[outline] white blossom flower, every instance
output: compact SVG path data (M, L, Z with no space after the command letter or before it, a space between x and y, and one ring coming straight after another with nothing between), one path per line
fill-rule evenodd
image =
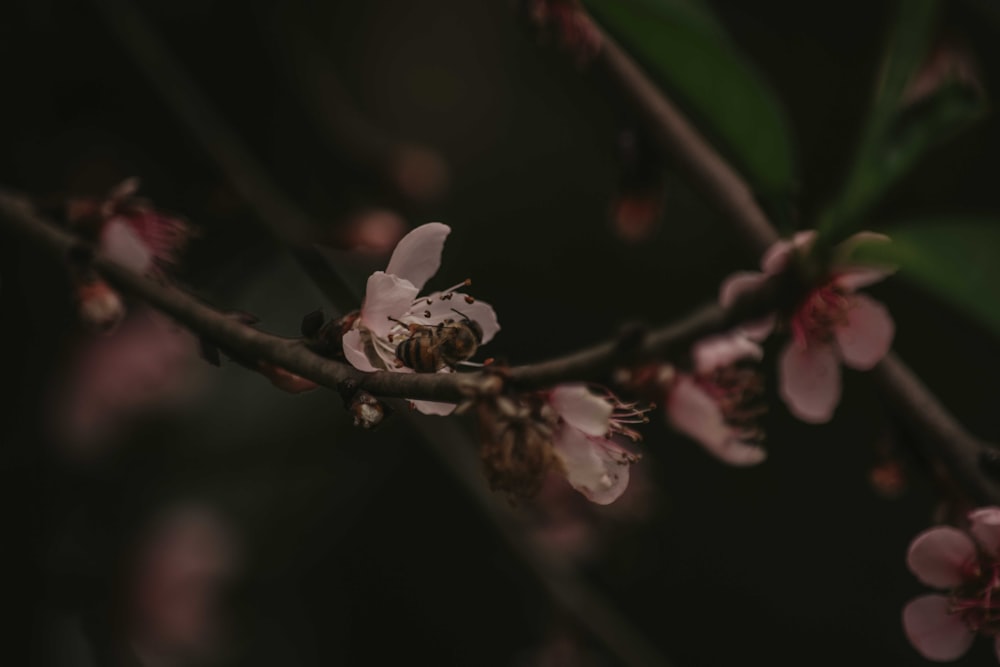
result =
M343 337L343 348L346 359L357 369L369 372L381 370L406 373L415 372L399 362L396 355L398 344L410 336L410 326L433 326L448 320L468 319L478 324L482 332L481 344L488 343L500 329L495 312L490 305L458 291L468 285L467 281L447 290L424 296L418 296L425 284L438 270L445 240L451 228L441 223L428 223L413 230L401 239L394 251L385 271L377 271L369 277L364 301L359 316L352 327ZM454 404L424 401L412 401L416 408L427 414L447 415L455 409ZM444 367L437 372L452 372L452 368Z

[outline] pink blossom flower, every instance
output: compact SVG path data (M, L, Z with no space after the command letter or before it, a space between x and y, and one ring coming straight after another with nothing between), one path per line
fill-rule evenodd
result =
M689 373L674 372L667 377L666 411L669 420L674 427L702 444L713 456L731 465L742 466L756 465L766 459L766 451L758 445L763 436L756 419L767 409L761 399L763 388L760 373L743 363L759 361L764 354L760 346L740 334L729 334L710 337L696 344L692 350L693 371Z
M402 238L392 254L386 271L378 271L368 278L365 297L359 316L342 340L345 358L357 369L370 372L381 370L408 373L414 370L400 364L396 354L397 346L410 335L409 327L436 325L445 321L466 318L479 325L482 333L480 344L488 343L500 329L493 307L456 290L468 284L462 283L450 289L425 296L417 296L424 285L438 271L445 239L451 229L442 223L430 223L418 227ZM423 401L412 401L417 409L428 414L450 414L455 408L453 404ZM443 367L437 372L453 372L449 367Z
M886 308L879 302L855 291L881 280L889 273L883 269L849 264L844 259L848 249L861 240L877 238L885 240L884 236L863 232L852 237L841 245L829 270L798 302L790 313L783 313L780 322L792 335L779 360L779 393L792 413L801 420L813 423L827 422L832 416L841 395L840 362L858 370L868 370L880 361L890 348L894 333L894 323ZM720 301L723 306L730 306L739 295L759 287L765 280L786 270L797 254L806 253L815 238L815 231L798 233L792 240L777 242L764 256L761 264L763 272L740 272L728 278L721 287ZM774 314L743 326L744 334L755 340L762 340L770 334L778 320Z
M634 441L640 437L629 425L648 421L634 404L625 404L609 393L599 397L584 384L564 384L547 393L547 404L558 419L553 432L552 447L563 472L571 485L591 501L604 505L614 502L627 488L629 477L629 468L638 458L615 440L621 435Z
M970 647L977 633L993 638L995 650L1000 660L1000 507L984 507L968 514L970 525L968 532L951 527L934 527L918 535L909 546L907 565L920 581L934 588L948 591L947 595L929 594L914 598L903 610L902 619L905 632L912 645L927 659L944 662L959 659Z
M139 186L139 179L131 178L114 187L106 199L76 198L68 203L67 216L72 224L95 235L101 254L138 273L156 273L175 264L179 253L191 236L190 227L183 220L160 213L147 200L134 196Z

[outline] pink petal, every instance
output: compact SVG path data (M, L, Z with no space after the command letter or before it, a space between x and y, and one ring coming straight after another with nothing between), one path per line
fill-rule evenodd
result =
M692 347L692 354L696 372L701 373L707 373L745 359L761 360L763 356L763 349L754 342L740 333L727 334L712 336L701 340Z
M450 299L442 300L439 292L431 294L426 298L432 302L427 305L425 311L421 314L420 307L416 309L418 315L431 314L426 318L427 324L436 324L448 319L460 320L463 315L477 322L483 330L482 344L488 343L500 329L497 316L492 306L485 302L476 300L472 303L467 303L465 294L455 292Z
M767 275L757 272L744 271L735 273L727 277L720 286L719 301L720 305L725 308L730 308L739 296L753 291L758 288L768 279Z
M965 565L976 556L976 547L972 540L963 532L955 528L946 526L931 528L918 535L911 544L907 556L907 566L921 582L936 588L946 589L956 587L964 582L963 574Z
M814 230L807 230L795 234L792 239L779 241L770 247L761 259L761 267L765 274L776 275L785 269L793 251L805 251L812 243L816 234Z
M416 400L410 401L415 409L424 414L430 415L445 416L449 415L457 408L457 404L439 402Z
M894 321L884 305L867 296L858 294L850 298L850 304L846 313L846 322L834 329L841 357L846 365L859 370L868 370L880 361L890 349L894 334Z
M450 227L441 223L433 222L416 228L403 237L397 245L390 259L386 272L408 281L416 287L418 291L423 288L424 284L436 273L440 265L444 242L450 231Z
M680 376L669 393L666 406L668 418L674 427L702 444L709 453L726 463L738 466L756 465L766 459L766 452L761 448L742 442L733 428L726 424L717 403L687 376Z
M949 599L942 595L926 595L913 599L903 610L903 626L908 639L917 651L924 657L930 660L943 662L957 660L970 648L975 636L958 615L949 614Z
M609 428L613 406L607 401L594 394L583 384L565 384L558 386L550 392L549 401L553 408L566 423L588 435L597 437L606 435Z
M730 307L740 295L750 292L758 288L768 279L767 275L756 272L738 272L728 277L721 285L719 299L720 305L725 308ZM757 341L762 341L769 336L775 326L775 316L771 314L759 319L746 322L740 325L739 330L747 337Z
M357 369L366 372L373 372L379 369L374 366L369 360L365 351L365 345L360 331L356 329L352 329L345 333L342 339L342 343L344 354L348 362Z
M401 319L410 308L418 293L418 288L407 280L378 270L368 278L365 297L361 312L361 321L376 337L385 338L395 324L390 318Z
M994 556L1000 555L1000 507L985 507L972 511L968 516L971 523L970 531L982 548Z
M604 505L609 504L621 496L627 487L629 478L629 463L626 452L610 441L598 438L590 438L578 429L565 425L559 432L553 442L554 452L560 460L568 482L578 491L593 502Z
M831 418L840 398L841 391L839 361L832 347L827 345L816 345L804 347L793 341L788 344L781 356L779 367L779 393L793 415L802 420L811 423L824 423Z
M153 257L151 251L125 219L121 218L114 218L106 223L101 230L100 251L108 258L137 273L144 273L153 267Z
M841 271L834 280L835 284L850 292L878 283L894 273L893 270L871 267L854 267Z

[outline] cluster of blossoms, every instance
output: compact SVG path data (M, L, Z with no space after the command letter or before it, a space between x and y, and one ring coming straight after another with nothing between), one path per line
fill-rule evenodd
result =
M175 264L180 252L191 236L191 229L184 221L159 212L147 200L134 196L140 183L133 177L114 187L106 198L80 197L68 201L66 214L69 225L96 244L100 254L137 273L156 275ZM98 331L110 331L124 318L125 310L120 295L84 263L73 267L72 275L81 318L88 325Z
M923 584L948 592L922 595L907 603L902 615L905 633L915 648L927 659L944 662L958 659L970 648L977 634L993 638L997 656L1000 660L1000 507L986 507L975 510L968 515L969 526L967 531L941 526L932 528L918 535L910 545L907 560L908 567Z
M765 412L761 343L777 328L791 335L779 362L780 393L794 415L810 423L828 421L840 396L839 362L858 369L869 369L886 354L893 336L893 323L884 306L855 290L884 278L885 270L851 264L847 255L857 242L875 237L868 233L856 235L836 249L829 267L790 308L745 324L737 330L704 339L692 347L690 369L658 364L624 371L618 381L637 394L664 404L668 421L679 431L702 443L711 454L730 465L751 466L766 459L759 419ZM536 493L546 472L557 464L572 486L595 502L608 503L619 496L627 483L627 465L636 458L611 437L616 434L636 440L638 436L624 425L646 419L634 404L624 404L611 394L597 395L583 385L563 385L547 392L483 399L476 409L485 440L483 456L491 486L519 498ZM445 239L451 230L445 224L431 223L411 231L398 244L385 271L375 272L369 279L361 312L339 324L344 358L360 371L451 372L500 330L496 315L489 305L458 291L469 282L421 297L420 290L439 268ZM776 274L800 268L816 236L813 231L776 244L763 256L761 273L742 272L731 277L722 285L720 299L726 307ZM413 400L416 409L429 414L451 414L455 405ZM459 328L468 339L468 355L445 354Z

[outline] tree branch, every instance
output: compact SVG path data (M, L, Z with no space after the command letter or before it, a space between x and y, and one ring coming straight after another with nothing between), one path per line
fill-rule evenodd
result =
M302 339L281 337L255 329L212 307L176 287L151 277L137 274L96 253L91 261L93 267L115 286L145 301L168 314L186 327L242 359L266 362L285 369L326 387L336 389L348 382L376 396L457 403L476 394L496 392L495 385L488 372L448 373L430 373L362 372L343 362L324 357L310 350ZM728 309L715 306L705 306L686 318L640 337L634 345L607 342L540 364L512 367L509 371L510 382L518 389L525 390L546 388L560 382L601 379L618 365L661 357L670 352L684 352L696 339L724 330L773 308L781 283L774 280ZM0 222L61 258L67 258L73 250L87 245L80 238L37 215L26 202L12 195L0 191Z
M626 52L594 21L594 29L603 42L596 63L641 116L662 151L676 159L691 174L694 182L742 236L757 257L778 239L778 234L755 198L747 182L719 154ZM952 475L962 482L977 502L1000 504L1000 484L981 469L980 458L994 449L968 432L897 355L891 351L874 370L873 376L888 405L905 421L912 426L914 435L928 451L945 463Z

